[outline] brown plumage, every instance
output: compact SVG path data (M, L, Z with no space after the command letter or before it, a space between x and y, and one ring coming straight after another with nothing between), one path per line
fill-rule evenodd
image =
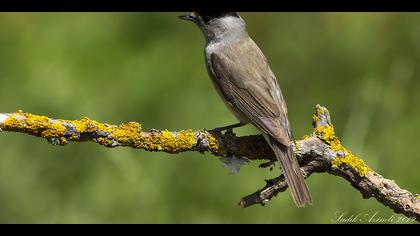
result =
M308 203L312 203L311 196L305 183L296 158L291 146L293 140L287 115L287 107L276 78L271 69L264 55L259 48L246 32L243 20L235 14L227 14L221 15L213 14L204 21L202 15L193 13L196 22L205 34L207 43L205 51L207 69L214 86L225 103L242 124L251 123L261 130L265 139L273 150L283 169L283 173L291 191L294 200L297 206L301 207Z

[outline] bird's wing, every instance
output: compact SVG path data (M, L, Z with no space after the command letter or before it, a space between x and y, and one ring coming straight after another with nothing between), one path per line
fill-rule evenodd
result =
M291 137L287 115L287 110L280 88L274 75L271 70L265 57L256 44L250 38L233 44L227 45L224 49L210 55L210 60L211 66L209 66L214 81L221 91L226 99L240 111L246 117L261 130L274 138L284 145L289 146L291 142Z

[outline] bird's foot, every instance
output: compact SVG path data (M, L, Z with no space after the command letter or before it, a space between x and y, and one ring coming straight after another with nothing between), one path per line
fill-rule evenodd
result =
M268 170L272 171L274 166L275 166L275 162L274 161L270 161L268 162L262 163L257 167L262 168L271 168Z
M243 123L238 123L236 124L231 125L215 128L208 131L211 133L220 133L221 135L222 131L225 131L226 130L225 134L233 134L233 128L236 128L241 127L247 124Z

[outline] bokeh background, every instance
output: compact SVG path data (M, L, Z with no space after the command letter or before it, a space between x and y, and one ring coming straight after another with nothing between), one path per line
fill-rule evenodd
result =
M0 13L0 112L12 112L19 109L56 118L75 119L86 117L109 123L140 121L146 129L156 128L172 130L210 128L230 124L236 121L216 94L208 78L203 59L204 38L196 26L178 19L176 13ZM71 143L64 147L53 147L44 140L21 134L2 132L0 136L0 223L333 223L338 211L350 214L377 214L387 218L394 213L373 199L366 200L343 179L324 174L316 174L307 180L314 198L314 207L296 209L289 192L281 194L264 207L258 206L242 209L237 205L239 199L264 185L263 179L276 176L278 172L257 168L258 162L245 165L237 175L231 175L218 159L209 154L185 153L174 155L125 148L109 149L90 143ZM361 157L375 170L413 192L420 192L419 179L420 92L420 13L241 13L247 23L249 33L265 53L282 87L289 109L289 116L296 138L312 132L311 119L316 103L327 106L331 112L336 131L345 146ZM257 133L256 129L250 126L235 130L238 135Z

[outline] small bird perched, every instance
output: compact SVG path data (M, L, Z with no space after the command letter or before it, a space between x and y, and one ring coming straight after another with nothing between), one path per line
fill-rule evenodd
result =
M237 124L219 128L216 130L224 130L242 126L250 123L257 127L262 132L265 139L274 152L282 167L286 181L291 190L294 201L298 207L303 207L307 203L312 204L311 196L302 174L298 163L291 146L293 141L288 119L286 104L276 78L271 69L264 54L249 36L246 30L246 25L243 19L235 12L194 12L188 15L180 16L181 19L192 21L199 27L204 34L206 40L205 53L205 61L209 75L218 93L233 114L241 121Z

